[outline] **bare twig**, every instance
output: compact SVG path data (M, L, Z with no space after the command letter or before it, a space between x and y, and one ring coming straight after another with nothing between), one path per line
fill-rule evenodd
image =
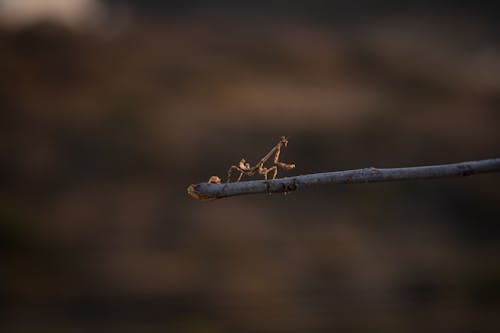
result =
M481 173L500 172L500 158L484 160L474 161L441 165L436 165L415 167L382 169L370 168L302 175L271 180L237 182L224 184L206 183L193 184L188 187L188 193L195 198L201 200L208 200L240 195L264 193L286 193L318 184L343 184L407 180L441 178L468 176Z

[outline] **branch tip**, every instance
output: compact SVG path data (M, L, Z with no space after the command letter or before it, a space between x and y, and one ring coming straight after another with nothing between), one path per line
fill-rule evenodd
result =
M195 199L202 201L205 200L209 199L209 197L210 196L201 194L195 189L197 188L199 184L190 184L187 189L187 193Z

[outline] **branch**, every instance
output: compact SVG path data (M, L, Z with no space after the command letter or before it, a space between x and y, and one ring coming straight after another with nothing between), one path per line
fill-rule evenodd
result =
M206 183L193 184L188 187L187 191L193 197L199 200L210 200L240 195L266 193L286 193L309 187L313 185L328 184L345 184L425 179L469 176L482 173L496 172L500 172L500 158L449 164L402 168L389 168L385 169L369 168L302 175L271 180L248 181L222 184Z

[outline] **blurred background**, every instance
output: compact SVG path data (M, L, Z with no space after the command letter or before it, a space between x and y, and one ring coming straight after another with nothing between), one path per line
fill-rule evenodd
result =
M207 181L212 174L224 177L229 166L244 157L254 164L284 135L292 137L280 160L296 163L297 168L280 176L366 167L400 167L500 157L500 13L494 2L388 1L198 1L0 0L0 328L2 332L420 332L498 332L500 328L500 175L493 174L461 179L323 187L286 195L240 197L201 204L186 194L188 184Z

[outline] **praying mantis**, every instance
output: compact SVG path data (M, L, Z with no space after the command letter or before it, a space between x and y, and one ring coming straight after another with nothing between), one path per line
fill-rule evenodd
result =
M237 165L232 165L227 172L227 178L226 182L230 183L234 172L240 172L236 181L238 182L242 179L243 175L252 176L258 173L263 176L266 181L269 173L273 172L272 179L275 179L277 175L279 167L285 170L290 170L295 168L295 164L291 164L280 162L279 159L282 148L286 148L288 144L288 138L282 135L279 142L254 166L251 166L243 157ZM268 168L264 167L264 165L270 158L274 153L274 159L273 161L274 165ZM209 183L220 183L220 178L216 176L212 176L208 182Z

